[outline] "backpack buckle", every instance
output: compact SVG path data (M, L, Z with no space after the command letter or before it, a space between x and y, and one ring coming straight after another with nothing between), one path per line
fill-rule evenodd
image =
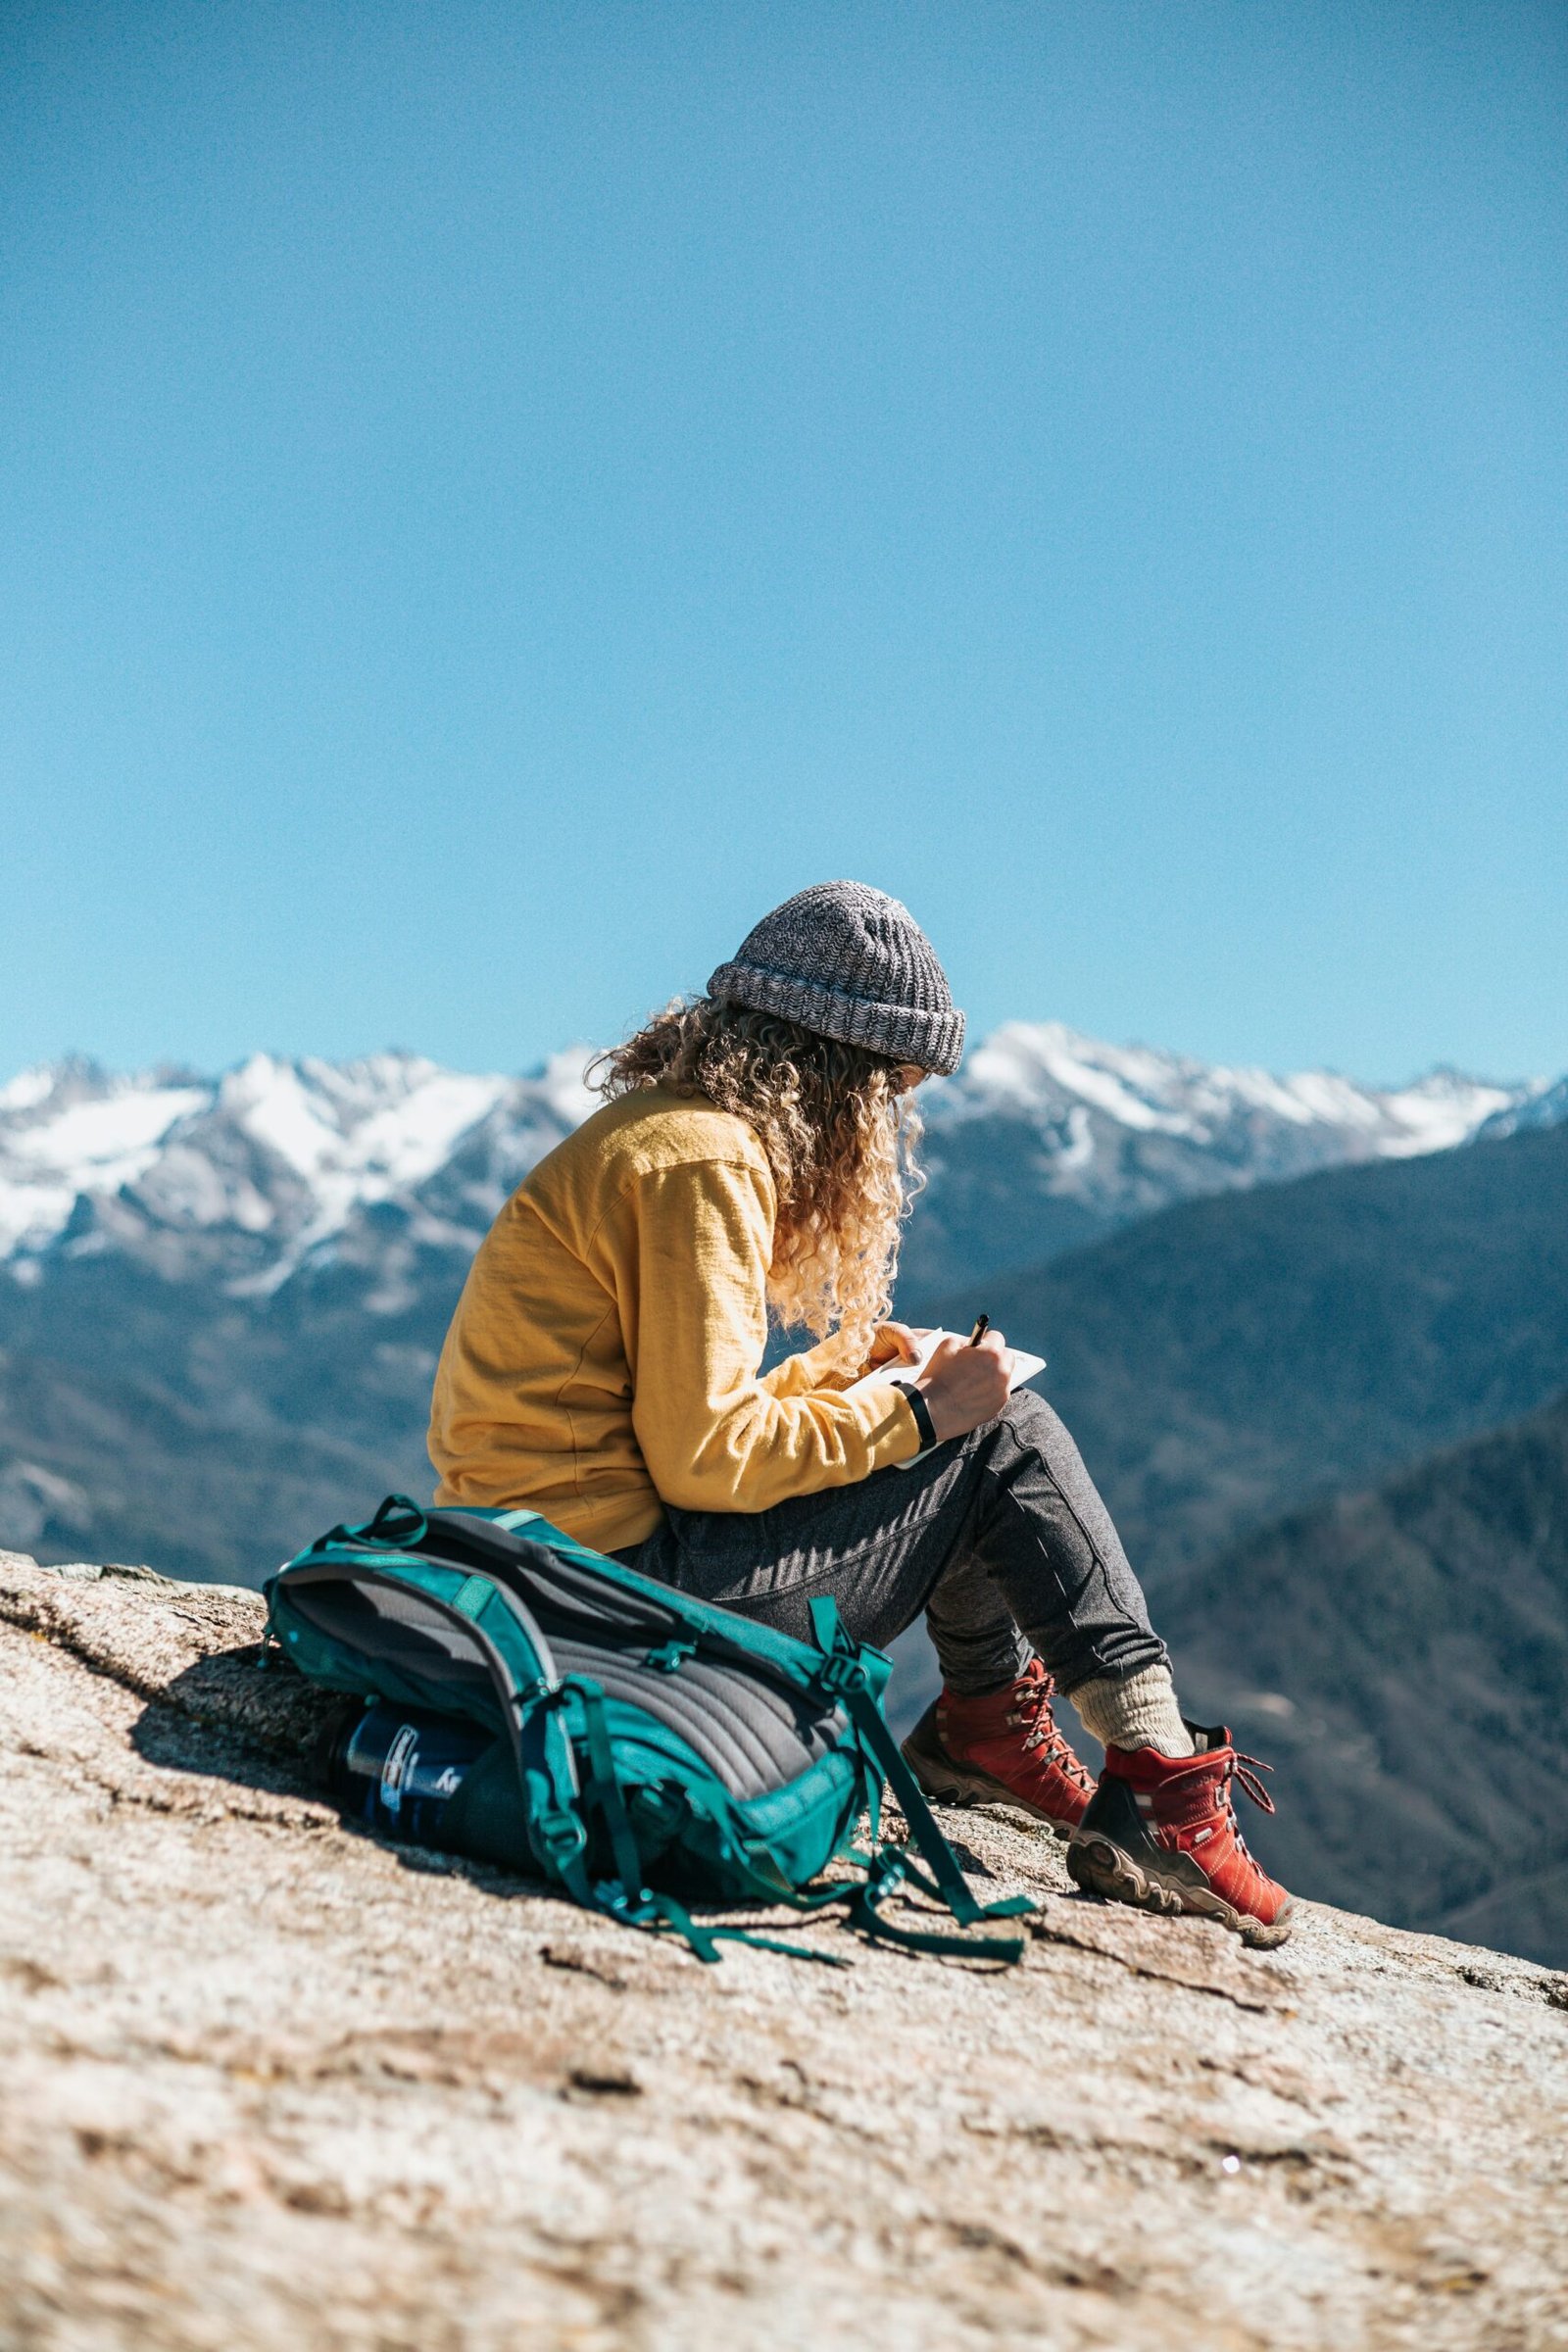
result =
M646 1667L667 1673L676 1672L688 1658L695 1656L698 1644L693 1640L673 1639L648 1651L643 1661Z
M535 1841L543 1850L543 1858L561 1868L577 1859L586 1849L588 1841L586 1831L575 1815L564 1809L536 1815L532 1826Z
M842 1622L836 1602L830 1595L814 1597L808 1606L813 1636L820 1655L815 1665L815 1678L819 1688L831 1693L851 1695L868 1690L869 1679L861 1660L859 1646L853 1642Z

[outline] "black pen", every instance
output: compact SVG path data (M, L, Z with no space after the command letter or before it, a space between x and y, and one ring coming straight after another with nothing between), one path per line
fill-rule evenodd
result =
M988 1329L990 1324L990 1319L988 1314L983 1313L978 1316L974 1326L969 1344L970 1347L977 1347Z

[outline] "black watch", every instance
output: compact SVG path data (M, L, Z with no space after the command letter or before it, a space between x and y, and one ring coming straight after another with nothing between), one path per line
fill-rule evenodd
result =
M918 1453L923 1453L936 1446L938 1439L928 1402L924 1396L912 1382L896 1378L889 1384L903 1393L907 1398L916 1423L920 1439Z

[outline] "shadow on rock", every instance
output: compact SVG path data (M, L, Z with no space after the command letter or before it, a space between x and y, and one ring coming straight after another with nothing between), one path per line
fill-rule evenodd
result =
M266 1757L276 1785L301 1792L323 1788L327 1745L349 1700L316 1688L288 1669L262 1665L258 1643L203 1654L172 1677L136 1727L134 1743L149 1759L174 1768L222 1773L252 1781L259 1757Z
M420 1876L461 1876L493 1892L542 1891L539 1885L489 1863L386 1839L339 1809L330 1785L330 1758L340 1736L361 1712L364 1700L319 1689L274 1661L262 1665L260 1645L252 1643L200 1657L171 1679L161 1696L148 1702L130 1734L134 1748L150 1763L280 1797L311 1798L338 1810L343 1829L393 1853L402 1868Z

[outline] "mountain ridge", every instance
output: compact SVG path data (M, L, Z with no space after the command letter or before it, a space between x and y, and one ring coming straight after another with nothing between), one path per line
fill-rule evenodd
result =
M596 1105L583 1080L591 1050L577 1045L521 1077L454 1071L419 1055L394 1051L343 1062L257 1054L214 1079L174 1064L122 1077L81 1056L22 1072L0 1090L0 1261L14 1282L42 1281L59 1258L121 1251L172 1281L217 1282L233 1296L266 1295L339 1250L373 1258L378 1228L419 1248L469 1254L514 1184ZM1540 1124L1568 1112L1568 1092L1540 1081L1498 1084L1441 1068L1402 1088L1373 1089L1321 1070L1281 1076L1140 1047L1113 1047L1053 1023L1010 1022L978 1043L959 1075L927 1098L926 1185L906 1244L906 1292L1048 1257L1185 1197L1292 1177L1321 1166L1416 1155L1465 1143L1501 1119Z

